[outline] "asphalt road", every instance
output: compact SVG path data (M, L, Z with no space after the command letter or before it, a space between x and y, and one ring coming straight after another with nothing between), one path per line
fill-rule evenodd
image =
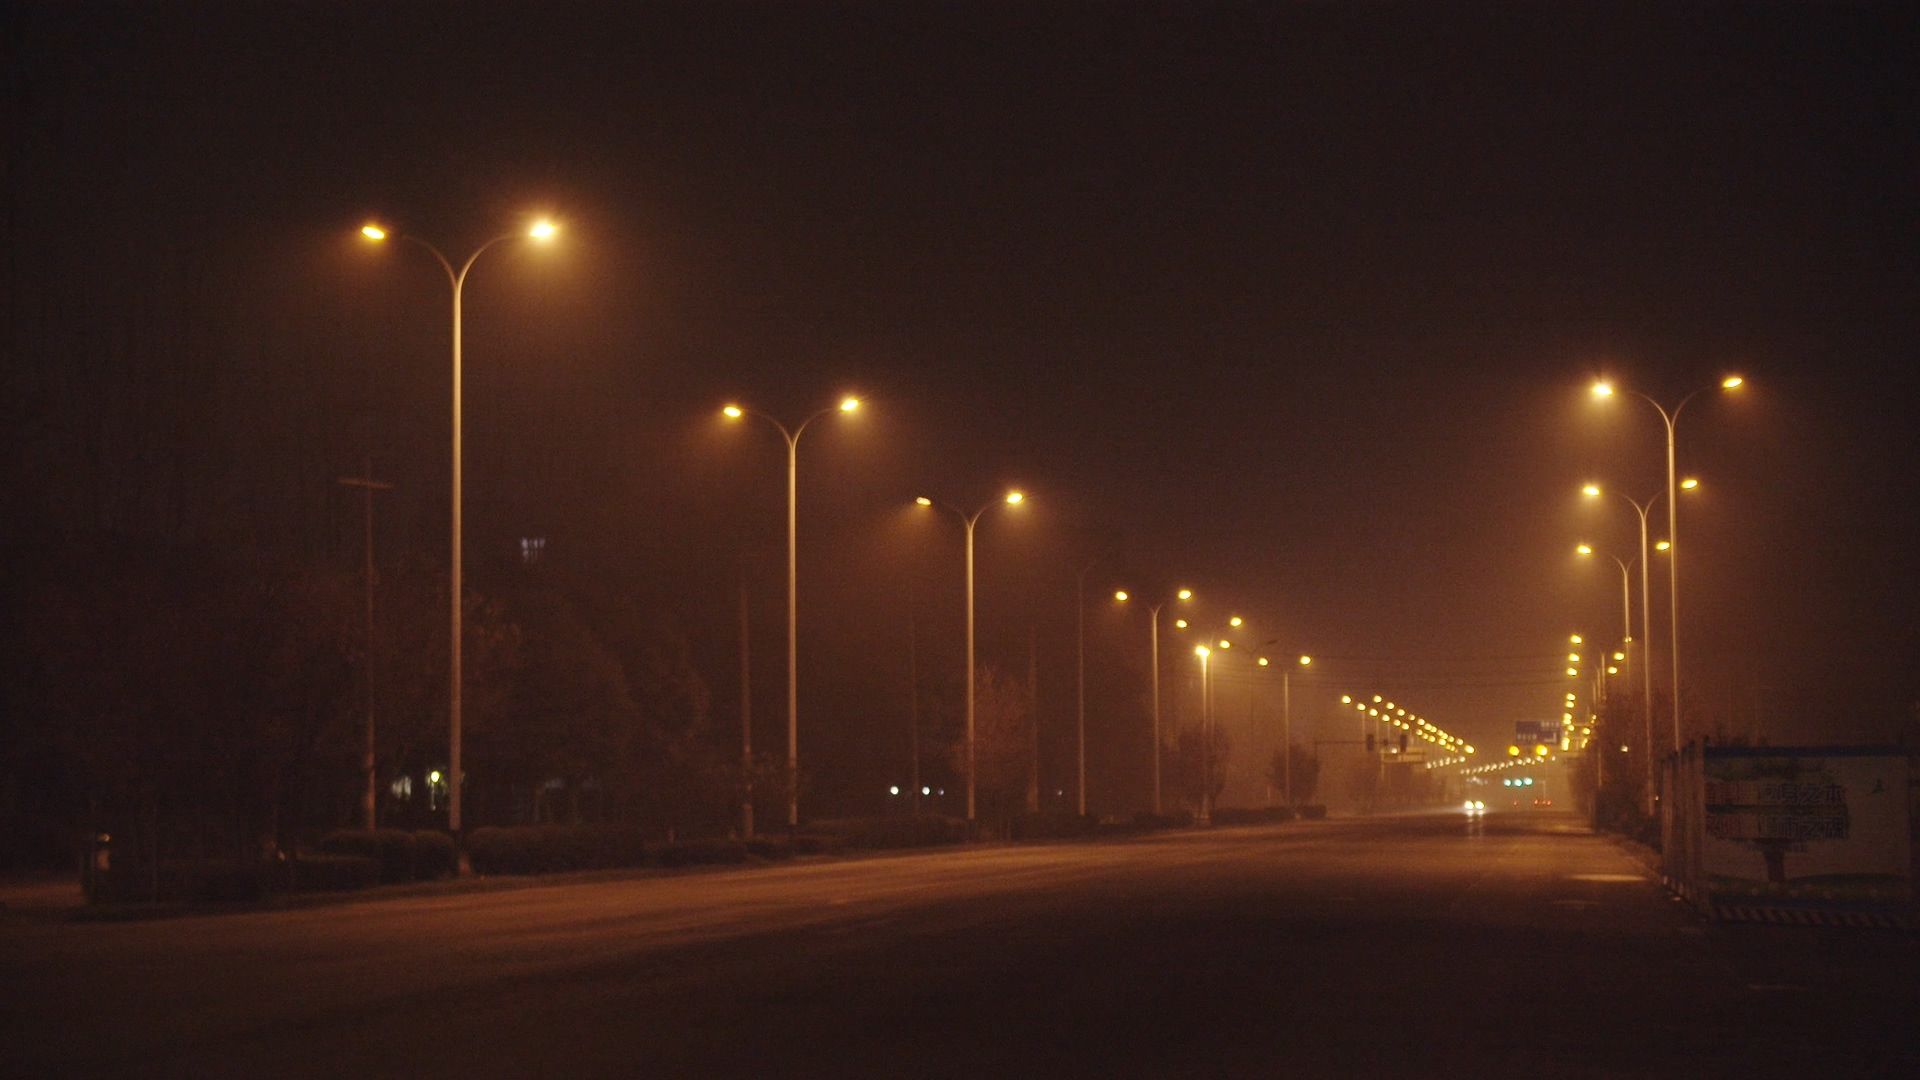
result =
M296 910L109 923L0 918L0 1072L21 1076L1389 1076L1856 1076L1920 1074L1920 947L1895 932L1701 925L1667 897L1635 858L1563 817L1442 814L1166 834L1129 841L984 848L366 901Z

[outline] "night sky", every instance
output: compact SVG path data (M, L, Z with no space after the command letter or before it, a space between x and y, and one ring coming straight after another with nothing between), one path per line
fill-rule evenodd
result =
M1104 600L1115 584L1148 591L1186 583L1317 665L1292 690L1308 735L1341 690L1391 693L1471 740L1505 743L1514 720L1557 716L1567 633L1618 636L1619 570L1571 556L1580 539L1631 556L1630 510L1578 497L1589 479L1647 497L1665 484L1661 423L1643 402L1587 396L1596 373L1668 402L1737 370L1748 386L1695 398L1680 422L1680 468L1705 482L1682 510L1682 663L1705 728L1775 742L1891 739L1920 695L1915 581L1917 49L1912 13L1864 6L1539 5L649 4L641 12L563 4L25 5L4 13L7 529L17 544L93 529L357 560L356 503L333 482L366 456L395 484L380 543L397 558L445 558L447 283L421 251L367 246L354 231L373 216L460 256L544 212L564 225L559 243L489 251L466 290L468 534L476 565L530 534L678 616L695 645L722 730L734 710L734 589L743 553L753 569L758 739L771 748L782 730L783 448L772 429L718 420L730 399L794 420L858 391L869 408L823 419L801 441L802 747L863 785L898 759L910 622L926 668L959 680L961 545L956 521L915 515L916 493L977 508L1014 483L1031 495L1020 512L988 511L980 530L981 657L1023 672L1033 628L1050 746L1072 725L1073 581L1087 561L1090 698L1110 748L1138 738L1145 622ZM1095 782L1132 790L1137 753L1095 749ZM1654 642L1666 649L1664 572L1656 566Z

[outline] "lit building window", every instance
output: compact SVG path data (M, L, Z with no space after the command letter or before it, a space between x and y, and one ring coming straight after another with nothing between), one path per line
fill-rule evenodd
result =
M520 552L523 564L532 564L541 560L548 540L544 537L524 537L519 540Z

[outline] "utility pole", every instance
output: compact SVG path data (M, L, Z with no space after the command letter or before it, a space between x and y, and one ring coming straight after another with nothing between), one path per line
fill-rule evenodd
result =
M371 455L367 455L363 465L363 475L356 477L342 477L337 481L343 486L360 489L363 499L364 540L363 544L364 628L364 648L362 662L363 689L365 710L362 756L364 787L362 795L362 815L365 828L370 831L376 829L377 782L375 736L375 697L372 665L374 650L374 601L375 579L373 497L376 491L391 491L393 484L372 479Z
M1029 664L1027 686L1027 696L1030 755L1027 797L1027 810L1037 812L1040 807L1038 715L1037 710L1037 627L1030 626L1029 637Z
M750 596L747 562L742 558L739 585L739 632L741 755L741 825L743 838L752 839L754 835L753 786L753 766L751 732Z
M910 759L909 790L909 802L911 815L917 817L920 812L920 804L922 784L920 770L918 695L917 656L917 619L910 608L909 617L908 659L909 663L909 755Z

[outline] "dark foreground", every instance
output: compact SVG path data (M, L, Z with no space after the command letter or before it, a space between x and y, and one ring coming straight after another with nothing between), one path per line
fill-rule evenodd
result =
M1634 859L1565 818L1433 815L1178 834L1117 843L1000 848L363 902L303 910L125 923L73 923L15 916L0 922L0 1034L9 1075L352 1076L1471 1076L1475 1077L1913 1075L1920 1067L1920 947L1894 932L1702 926L1666 897Z

